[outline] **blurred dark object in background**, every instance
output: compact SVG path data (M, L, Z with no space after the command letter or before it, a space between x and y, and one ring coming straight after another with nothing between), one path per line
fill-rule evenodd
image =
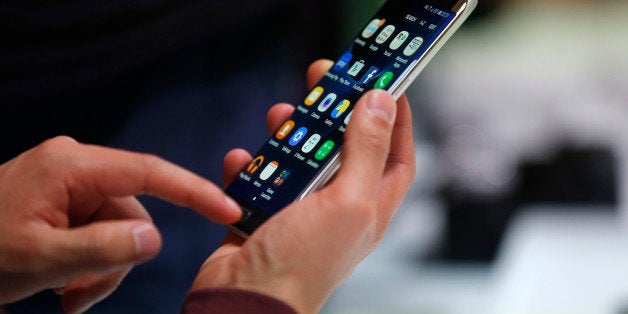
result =
M63 134L85 142L156 154L217 182L221 182L222 158L228 150L239 146L251 150L257 149L266 135L265 114L269 107L279 101L299 102L305 93L305 70L312 61L325 57L334 58L337 14L335 1L296 2L279 0L257 1L178 0L50 1L25 0L21 1L5 1L0 4L0 105L0 133L3 141L0 158L3 162L48 138ZM113 295L92 309L89 313L176 313L202 262L220 243L227 229L212 224L193 212L150 198L142 198L143 203L162 232L164 243L161 254L154 260L135 268ZM10 313L61 313L58 296L46 292L7 307Z
M607 149L565 147L547 161L529 161L521 164L518 171L519 179L513 190L501 195L478 195L466 193L450 188L443 189L442 196L447 207L448 223L444 247L439 254L444 260L456 262L492 262L498 252L501 241L511 219L517 214L517 210L528 205L606 205L611 206L600 208L617 208L618 168L613 154Z
M76 2L56 1L6 1L0 4L0 35L3 39L0 47L0 103L2 107L0 130L4 137L0 160L5 161L50 136L61 134L73 135L82 141L104 143L125 123L128 116L139 104L149 88L162 88L182 82L235 75L253 64L265 63L260 57L274 51L291 50L281 66L296 67L302 72L313 59L330 55L336 25L331 1L319 1L304 4L278 0L266 1L214 1L210 0L184 1L163 0L141 1L108 1L93 0ZM267 73L266 80L277 77L278 73ZM268 94L279 97L279 90L269 90ZM303 77L294 77L296 83L303 83ZM291 87L282 96L290 93Z

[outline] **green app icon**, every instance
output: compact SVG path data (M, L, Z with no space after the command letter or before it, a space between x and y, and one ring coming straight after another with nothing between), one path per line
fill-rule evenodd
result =
M335 143L333 141L329 140L324 143L318 150L315 155L315 159L319 161L321 161L327 157L333 149L335 147Z
M390 83L391 83L394 76L394 74L392 72L388 71L381 75L380 77L375 84L374 88L377 89L386 89Z

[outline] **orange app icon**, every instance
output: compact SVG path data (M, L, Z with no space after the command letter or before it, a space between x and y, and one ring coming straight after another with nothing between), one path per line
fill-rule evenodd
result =
M285 122L277 132L276 134L276 138L280 140L282 140L288 136L295 125L295 122L291 120L286 122Z
M305 100L305 104L308 106L310 106L314 104L320 97L323 94L324 90L323 88L319 86L312 90Z
M253 174L256 173L264 162L265 159L264 156L259 156L253 160L248 166L246 170L249 174Z

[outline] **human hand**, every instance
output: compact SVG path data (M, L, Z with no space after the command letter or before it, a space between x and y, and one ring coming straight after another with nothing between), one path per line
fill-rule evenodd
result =
M0 304L16 301L48 288L61 288L63 309L69 313L81 312L110 294L135 264L148 260L160 252L161 238L145 209L133 196L139 194L150 194L182 206L191 207L212 221L225 224L233 223L240 218L241 212L237 205L228 199L218 187L186 170L153 156L81 144L68 137L58 137L47 141L0 166Z
M347 130L341 168L335 177L326 187L285 208L256 230L246 242L234 234L228 236L223 246L208 258L202 267L193 285L192 290L207 288L234 288L258 292L282 300L301 313L312 313L318 311L335 288L349 276L360 261L373 250L383 235L409 187L415 174L415 165L410 108L405 96L398 101L397 106L391 96L382 91L370 91L358 102ZM243 150L235 150L226 155L224 169L224 184L228 183L235 178L241 169L251 161L251 156ZM269 111L268 122L271 131L275 131L294 109L286 105L277 105ZM318 61L310 67L308 80L310 87L321 77L331 65L331 61Z

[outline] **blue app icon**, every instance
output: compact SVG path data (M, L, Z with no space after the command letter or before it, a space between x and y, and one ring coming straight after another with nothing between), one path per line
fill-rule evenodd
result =
M308 130L306 127L302 127L298 129L291 138L289 142L289 143L291 146L295 146L297 145L304 139L308 132Z
M362 85L363 84L367 84L372 80L378 76L380 69L374 66L373 66L369 68L369 69L364 75L361 80Z
M352 60L353 56L351 53L348 52L344 54L341 57L334 66L334 71L339 72L344 70L350 62Z

